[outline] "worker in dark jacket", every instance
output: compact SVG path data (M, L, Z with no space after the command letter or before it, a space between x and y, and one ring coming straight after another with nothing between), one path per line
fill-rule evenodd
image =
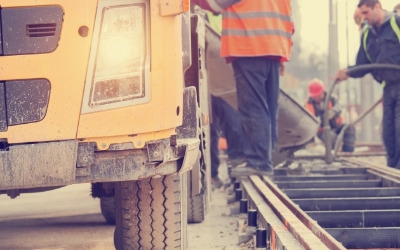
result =
M358 7L364 19L368 25L364 30L361 37L361 41L356 60L356 65L364 65L374 63L379 63L400 65L400 16L396 15L391 11L383 10L379 0L360 0ZM387 164L388 166L400 169L400 70L380 69L368 69L348 72L348 69L343 69L338 71L336 78L339 82L345 80L349 77L357 78L362 77L367 73L371 73L375 80L383 85L383 106L382 135L387 154Z
M228 156L227 165L244 162L244 153L243 153L246 141L244 140L244 136L238 112L223 99L217 96L211 95L212 113L212 122L210 127L211 147L210 149L211 153L211 181L214 188L219 188L224 184L218 175L219 171L218 170L220 164L219 155L219 149L218 145L219 139L222 136L227 140L227 154Z
M312 114L319 118L321 122L319 127L317 133L318 138L325 142L323 137L324 117L324 108L326 96L327 94L325 90L322 82L318 79L313 79L308 86L308 91L309 97L305 105L306 109ZM335 97L331 96L328 106L328 115L329 123L331 130L331 135L332 149L334 146L338 136L344 128L347 125L343 123L343 119L341 115L341 108ZM342 152L353 152L355 143L355 128L353 125L349 125L344 133L343 137Z

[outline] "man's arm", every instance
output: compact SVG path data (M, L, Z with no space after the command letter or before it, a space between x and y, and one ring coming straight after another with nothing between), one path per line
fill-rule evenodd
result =
M216 12L213 11L213 10L208 3L208 1L206 0L191 0L191 2L193 5L197 5L201 8L205 10L207 10L215 14Z
M363 43L363 39L365 35L365 31L361 36L361 39L359 48L356 59L356 65L348 67L348 69L351 69L355 67L356 66L370 64L374 62L370 62L364 48ZM368 69L370 70L359 70L351 72L348 73L349 77L356 78L360 78L366 75L367 74L372 72L372 70Z
M365 32L363 32L361 36L359 49L357 54L356 61L356 65L350 66L347 68L342 69L337 72L336 76L336 80L338 80L338 82L349 79L347 78L349 77L356 78L360 78L366 75L367 74L372 72L372 70L360 70L352 71L350 70L357 66L369 64L374 62L370 62L364 49L363 43L364 35L365 37Z

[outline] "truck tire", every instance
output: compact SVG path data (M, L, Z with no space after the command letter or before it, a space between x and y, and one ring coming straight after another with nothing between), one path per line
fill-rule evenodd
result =
M101 212L108 225L115 225L116 221L115 208L115 201L114 197L101 197L100 200L100 204Z
M186 205L186 175L171 174L157 178L153 177L135 181L116 182L115 191L116 219L116 227L114 233L114 244L117 250L130 249L185 249L186 245L186 216L182 221L182 216L184 213L182 205Z

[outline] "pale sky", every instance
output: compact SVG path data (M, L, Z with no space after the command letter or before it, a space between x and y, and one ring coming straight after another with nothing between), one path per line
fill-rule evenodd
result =
M327 53L328 47L329 12L329 0L299 0L299 4L301 15L301 35L303 43L301 45L304 50L320 53ZM360 0L336 0L338 7L338 33L339 61L340 67L347 66L347 64L353 64L359 44L359 33L353 19L353 14L357 5ZM381 0L382 6L384 9L393 10L393 7L400 2L400 0Z

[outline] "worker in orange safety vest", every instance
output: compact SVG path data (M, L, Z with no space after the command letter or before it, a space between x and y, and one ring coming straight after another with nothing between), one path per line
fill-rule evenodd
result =
M231 177L236 177L252 175L273 175L273 168L272 155L277 138L278 103L279 89L279 77L284 71L284 62L289 61L292 45L292 36L294 29L291 19L291 7L290 0L270 0L266 1L256 0L192 0L191 3L214 13L220 12L222 16L221 49L220 54L228 63L232 63L235 79L239 113L247 145L244 149L246 164L239 164L230 171ZM217 10L216 3L227 3L221 10Z
M318 138L324 141L323 135L324 119L324 108L326 96L327 94L324 87L323 83L318 79L313 79L308 86L308 94L309 96L305 106L308 111L315 116L320 119L320 126L318 129L317 134ZM331 133L332 149L336 142L337 138L339 134L346 124L343 123L343 118L341 115L341 108L335 97L331 96L328 105L328 114L329 124L331 129ZM342 152L353 152L355 143L355 128L353 125L349 125L344 133L343 138Z

